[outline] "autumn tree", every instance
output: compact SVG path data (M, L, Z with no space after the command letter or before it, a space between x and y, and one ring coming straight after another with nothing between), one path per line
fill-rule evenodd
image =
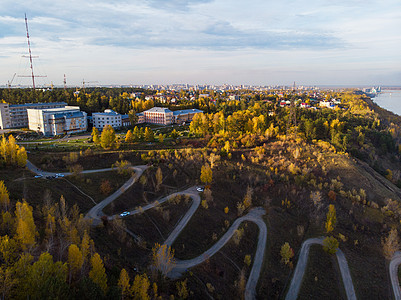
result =
M185 279L185 280L177 282L176 285L178 297L181 299L187 299L189 295L187 284L187 279Z
M153 265L156 270L158 270L165 276L173 269L175 265L174 250L169 246L164 244L162 245L156 243L154 247L152 249L152 257Z
M212 171L209 165L207 164L206 164L201 167L201 173L200 180L204 183L208 185L209 184L212 182Z
M100 190L102 194L107 196L108 195L111 193L112 189L111 185L109 180L102 180L100 187Z
M131 289L132 294L134 299L143 300L149 300L150 298L148 291L150 284L149 280L146 274L137 274L134 279Z
M107 289L107 278L104 267L103 262L99 254L97 253L96 253L92 256L91 261L91 269L89 273L89 277L96 285L100 287L104 294L106 293Z
M400 249L400 243L398 235L398 232L396 228L392 228L389 233L387 237L382 241L383 248L383 252L386 259L391 259L394 253Z
M130 288L130 279L128 274L126 270L123 268L120 273L120 275L118 283L118 287L120 288L121 292L121 299L127 299L129 298L131 293Z
M131 130L128 130L126 134L125 141L127 143L132 143L134 140L134 135Z
M4 183L4 181L0 181L0 204L3 209L7 211L9 207L10 202L9 198L9 194L7 188Z
M17 228L16 230L17 238L20 242L23 249L26 250L32 247L35 243L35 237L38 235L34 221L32 212L32 208L26 201L20 202L18 201L16 204L15 214L16 216Z
M334 205L330 204L329 206L329 210L327 214L325 226L326 232L329 233L333 231L336 225L336 211Z
M12 165L20 167L24 167L26 164L27 158L27 154L25 148L18 145L17 144L14 137L11 135L7 138L3 135L0 142L0 154L4 161L6 165Z
M288 242L285 242L282 246L280 252L281 258L282 256L281 262L282 262L287 265L288 264L289 264L291 259L294 255L294 251L293 250L290 246Z
M175 140L176 139L177 139L179 135L177 131L174 129L173 129L170 134L170 137Z
M332 254L332 255L336 253L339 246L339 242L338 241L335 237L331 236L330 237L326 237L323 241L323 248L327 253Z
M81 270L83 263L83 258L82 253L79 248L75 244L71 244L68 249L68 256L69 276L69 281L71 284L71 279Z
M249 185L247 188L247 191L244 198L243 202L245 209L250 207L252 204L252 198L253 190Z
M152 130L150 128L146 127L145 129L144 136L144 140L148 142L152 142L154 139L154 134Z
M118 174L125 175L129 175L131 172L131 168L132 166L130 162L126 160L120 160L122 161L117 161L116 163L112 165L112 167L117 169Z
M91 135L92 137L92 139L95 144L99 144L100 142L100 137L99 130L95 127L93 127Z
M100 137L100 144L102 148L107 149L117 149L117 138L114 130L112 126L110 125L106 125L103 129L103 130Z
M158 136L158 139L159 143L163 143L164 141L164 135L160 133Z
M156 172L156 191L158 191L159 190L163 180L163 177L161 168L159 167Z

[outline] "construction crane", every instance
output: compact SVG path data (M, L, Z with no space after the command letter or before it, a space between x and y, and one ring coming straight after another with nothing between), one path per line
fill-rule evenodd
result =
M83 79L82 84L82 88L85 93L85 84L92 83L98 83L98 81L85 81L85 79Z
M32 79L32 83L34 91L35 89L35 77L48 77L46 76L34 75L33 64L33 58L37 58L39 56L32 56L30 42L28 27L28 22L26 14L25 15L25 21L27 37L28 48L29 52L29 56L22 56L28 58L29 58L30 62L31 75L18 75L18 77L31 77Z
M16 74L15 72L10 82L9 80L7 84L9 91L11 89L11 85L16 75Z

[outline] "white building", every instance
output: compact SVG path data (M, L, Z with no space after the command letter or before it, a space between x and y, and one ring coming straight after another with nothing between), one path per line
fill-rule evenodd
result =
M116 112L110 109L106 109L103 113L93 113L92 116L93 126L100 130L101 130L107 125L111 125L114 129L122 127L122 116Z
M0 129L28 127L29 124L27 112L27 109L40 109L59 108L63 108L68 104L64 102L55 102L53 103L36 103L16 104L0 103Z
M75 106L67 106L63 108L41 109L27 109L27 113L29 121L29 129L32 130L42 132L45 136L50 136L83 132L87 130L87 115L85 112L81 112L79 107Z

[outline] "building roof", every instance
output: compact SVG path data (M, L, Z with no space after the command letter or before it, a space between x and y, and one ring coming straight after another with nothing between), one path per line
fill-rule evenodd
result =
M121 115L116 112L110 109L106 109L104 112L92 113L92 116L96 115L99 116L116 116Z
M63 102L52 102L48 103L34 103L16 104L10 104L9 107L27 107L27 108L35 106L40 106L57 105L62 105L67 106L67 103Z
M171 113L172 111L167 108L163 107L154 107L150 109L145 111L146 112L156 112L167 113Z
M71 119L69 118L74 118L85 117L85 114L83 112L79 111L71 111L67 112L61 112L53 114L54 119L62 118Z
M176 116L187 114L194 113L203 113L203 111L198 109L185 109L187 110L183 110L175 111L174 110L173 115Z
M80 111L80 108L77 106L65 106L67 107L55 108L39 109L35 108L30 110L34 110L41 111L47 113L63 113Z

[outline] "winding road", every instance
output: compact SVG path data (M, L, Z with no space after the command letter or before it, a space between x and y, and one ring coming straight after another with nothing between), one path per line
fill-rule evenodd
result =
M324 238L323 237L319 238L311 238L303 242L299 256L298 262L296 266L292 280L288 291L285 300L293 300L297 299L298 295L300 289L307 264L309 255L310 246L313 244L323 245ZM347 297L347 299L352 300L356 300L356 296L351 276L346 259L342 251L338 247L336 254L343 282Z
M389 271L394 297L397 300L401 300L401 291L398 276L398 268L401 263L401 251L396 251L398 252L395 252L390 262L389 267Z

